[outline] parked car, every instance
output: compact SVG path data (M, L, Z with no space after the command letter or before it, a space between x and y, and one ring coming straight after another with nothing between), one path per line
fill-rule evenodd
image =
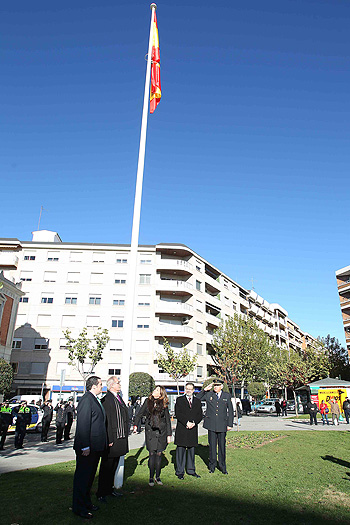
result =
M256 410L257 412L272 413L276 412L275 403L275 401L273 400L266 400L261 404L257 406Z
M37 406L32 404L27 404L28 408L30 408L31 414L31 423L27 428L27 430L32 430L36 432L41 432L41 424L43 416L43 412L40 407ZM15 424L16 412L14 412L14 408L18 407L21 405L18 403L14 404L11 404L12 414L14 418L13 423L13 425L9 427L8 431L11 432L15 431Z
M293 401L288 401L287 404L287 411L295 411L295 402Z

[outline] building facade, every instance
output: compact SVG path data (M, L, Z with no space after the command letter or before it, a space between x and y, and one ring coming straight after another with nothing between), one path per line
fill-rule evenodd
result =
M61 371L65 370L64 392L82 391L83 383L79 375L68 363L68 354L63 331L69 329L75 338L85 326L90 336L100 327L109 329L110 340L102 359L94 371L105 380L109 375L121 373L124 338L125 309L128 299L128 273L130 245L73 243L62 242L57 233L46 231L33 232L33 241L21 243L23 249L17 267L8 272L10 278L21 281L25 296L19 307L11 360L16 371L14 387L17 393L37 394L44 390L59 391ZM212 363L211 353L213 333L223 320L236 313L252 316L265 332L281 346L302 349L306 335L288 316L288 312L278 304L270 304L253 290L248 291L184 244L161 244L138 247L137 281L130 372L146 372L152 375L157 383L165 385L170 391L175 384L157 365L157 353L162 351L165 337L175 349L184 346L193 354L197 354L198 359L195 371L186 378L199 385L210 375Z
M350 356L350 266L348 266L343 268L336 271L336 275L340 305L344 328L347 348L349 354Z

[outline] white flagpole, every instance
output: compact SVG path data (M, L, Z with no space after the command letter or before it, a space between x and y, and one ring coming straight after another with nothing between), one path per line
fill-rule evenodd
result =
M129 268L127 284L126 305L122 367L121 372L121 384L124 401L127 403L129 394L129 382L132 341L134 314L135 295L137 275L137 264L139 235L143 179L145 155L146 138L150 92L151 61L153 37L153 25L156 3L151 3L151 19L148 50L144 98L141 129L139 151L137 174L133 218L131 243L129 259ZM115 476L114 484L115 488L119 488L123 485L124 467L124 457L121 457L119 463Z

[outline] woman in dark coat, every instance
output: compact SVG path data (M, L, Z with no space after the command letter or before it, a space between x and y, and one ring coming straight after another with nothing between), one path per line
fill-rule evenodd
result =
M134 425L134 433L136 433L139 422L144 415L146 417L145 428L145 435L146 447L149 452L149 465L150 474L149 485L154 487L154 473L156 476L155 480L158 485L162 485L160 477L162 453L166 448L171 439L172 433L170 416L168 408L168 398L164 386L157 386L153 392L146 400L135 418Z

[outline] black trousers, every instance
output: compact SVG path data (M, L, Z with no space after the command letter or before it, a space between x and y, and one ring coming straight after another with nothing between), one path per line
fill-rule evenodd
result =
M7 434L9 425L3 425L0 429L0 433L1 437L0 442L0 449L3 449Z
M115 473L118 466L119 461L120 457L102 457L100 467L99 473L98 484L97 497L103 497L111 494L113 490Z
M50 425L50 420L44 419L42 421L41 441L47 441L47 438Z
M64 429L65 427L65 423L63 422L56 422L56 444L58 444L62 442L62 438Z
M185 447L177 446L176 453L176 476L184 475L185 471L186 463L186 449L187 451L187 470L186 468L188 474L195 474L195 447Z
M26 434L26 429L20 428L15 430L15 448L21 448L23 445L24 438Z
M80 453L76 457L76 467L73 484L73 497L72 510L77 513L86 512L90 510L92 506L90 491L94 480L100 457L100 453L96 452L90 452L89 456L84 456Z
M69 440L71 427L74 420L69 418L64 429L64 440Z
M208 430L209 452L209 469L214 471L217 464L217 455L218 457L218 463L219 469L225 471L226 469L226 432L217 432Z
M310 424L312 425L314 421L315 426L316 424L317 426L317 412L316 412L311 413L310 411Z

